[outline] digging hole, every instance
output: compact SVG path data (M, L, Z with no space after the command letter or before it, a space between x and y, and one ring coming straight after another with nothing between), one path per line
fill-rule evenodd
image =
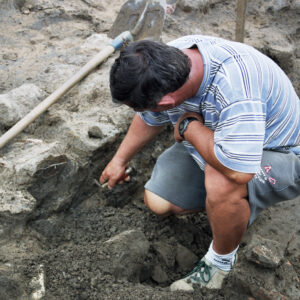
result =
M110 286L114 283L124 283L128 284L141 283L148 286L167 286L173 281L190 271L197 260L206 252L211 238L211 234L205 213L179 217L173 216L165 218L157 217L147 210L142 201L142 197L138 196L122 208L116 208L108 206L101 207L97 205L93 198L74 208L70 209L60 214L44 219L38 219L30 223L30 227L43 241L44 254L39 256L37 260L27 262L25 268L28 275L40 265L43 265L45 270L45 282L47 293L54 297L59 297L63 293L69 295L70 299L77 299L76 296L83 293L88 295L88 299L95 297L104 286Z

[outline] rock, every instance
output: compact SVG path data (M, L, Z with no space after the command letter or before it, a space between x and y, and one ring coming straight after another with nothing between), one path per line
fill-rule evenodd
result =
M136 281L139 280L144 265L145 259L149 251L150 245L143 232L138 230L129 230L121 233L106 241L103 245L106 252L110 255L109 265L106 265L104 268L108 273L113 274L117 278L123 278Z
M93 125L95 126L91 126L88 130L88 133L89 137L94 138L102 138L103 136L103 134L100 127L96 125Z
M4 156L0 159L0 163L2 167L0 170L0 178L3 183L7 182L8 185L17 187L21 185L29 185L33 180L33 176L39 169L39 164L47 159L47 157L57 155L57 143L45 143L41 140L37 139L28 139L22 142L17 142L11 145L10 146L10 151Z
M5 213L9 213L10 215L14 215L27 214L31 212L32 212L36 205L36 201L32 196L31 194L26 191L18 191L4 190L0 189L0 214Z
M156 267L155 265L152 272L152 276L151 276L154 281L158 283L163 283L167 282L169 278L168 277L166 273L162 268L160 265L156 265Z
M193 268L195 264L198 260L198 257L191 251L185 247L180 244L177 245L176 254L176 261L178 265L178 268L183 271L189 271Z
M193 286L184 281L178 280L176 281L170 285L170 291L173 292L177 291L188 292L193 292L194 290Z
M23 117L40 102L44 94L38 87L32 84L25 84L5 94L0 95L0 124L7 127L12 126Z
M291 3L291 9L298 13L299 15L300 11L300 2L297 0L292 0Z
M272 11L276 12L280 11L284 9L288 9L290 6L291 5L289 0L270 0L272 1L268 1L266 5L266 9Z
M100 10L103 10L104 9L102 5L100 4L98 0L83 0L83 2L84 2L92 7L96 8Z
M178 1L178 5L183 11L187 12L191 12L197 10L205 11L209 6L214 4L218 2L220 2L220 0L180 0Z
M106 47L108 45L110 45L111 39L106 36L108 35L104 34L92 34L91 36L87 38L85 42L83 43L81 47L81 51L84 53L87 52L96 51L100 51Z
M17 300L22 300L23 290L20 280L14 279L1 274L0 277L0 299L5 300L10 300L12 299Z
M68 64L64 64L60 63L61 64L50 65L44 68L45 69L41 72L40 72L36 79L41 84L43 89L48 93L50 94L52 93L61 86L77 72L80 68L79 66L72 65ZM71 94L72 93L77 89L76 85L72 90Z
M86 180L86 173L89 169L81 170L78 162L64 155L60 155L60 146L56 143L44 143L43 141L35 139L28 139L23 143L14 143L5 157L0 160L1 165L3 166L0 170L0 180L15 190L28 190L31 195L35 198L38 209L32 213L39 215L42 214L46 216L53 212L57 212L70 205L73 199L80 197L80 184Z
M16 53L7 53L3 54L3 59L7 60L16 61L18 58L18 54Z
M78 199L80 196L80 191L81 185L86 179L87 170L80 169L80 167L76 161L64 155L60 155L52 156L50 155L40 162L36 171L33 176L33 181L28 189L31 194L36 198L39 204L39 210L35 213L48 216L54 212L59 212L67 207L71 205L72 201Z
M292 69L295 47L294 45L290 43L285 34L278 31L276 32L268 30L267 29L265 38L266 44L267 55L268 55L279 64L280 67L287 73Z
M292 265L289 261L285 261L276 271L277 279L276 281L278 290L280 290L286 297L287 295L287 299L299 299L300 292L299 289L300 285L300 281L298 276L295 270Z
M284 250L282 246L278 242L271 240L263 238L258 235L253 235L252 240L247 247L246 254L246 258L250 261L267 268L273 269L277 268L284 257Z
M199 10L200 6L200 4L198 0L179 0L178 3L178 7L184 11L184 12L188 12L195 11Z
M158 242L153 244L153 247L158 256L159 259L161 263L165 264L166 266L170 268L174 266L175 262L175 254L174 247L164 242Z
M18 225L24 225L29 216L33 212L36 207L36 200L28 191L24 190L20 191L16 190L9 190L9 186L6 190L0 188L0 237L5 237L6 234L18 228Z
M42 265L40 265L37 271L37 276L32 278L29 284L30 288L33 292L32 291L30 300L39 300L44 298L46 290L45 289L45 275L44 266Z

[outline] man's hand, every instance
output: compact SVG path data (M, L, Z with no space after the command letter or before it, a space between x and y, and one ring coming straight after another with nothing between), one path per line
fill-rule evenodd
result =
M113 158L110 162L106 167L102 173L99 180L101 184L103 184L108 181L108 188L111 189L117 184L115 183L121 184L125 181L129 181L131 176L127 175L126 177L126 168L128 167L128 163L125 164L116 158Z
M195 112L187 112L189 113L184 113L178 120L175 126L174 131L174 137L175 141L180 143L181 141L182 143L183 139L180 135L179 132L179 125L182 120L188 118L188 117L192 117L197 118L203 125L203 117L199 114Z
M129 129L126 135L113 158L106 167L102 173L99 180L101 184L108 182L108 186L110 189L114 187L116 183L122 184L125 181L129 181L130 177L125 173L128 166L128 164L131 160L142 148L145 145L161 132L164 126L149 126L136 114L134 117Z

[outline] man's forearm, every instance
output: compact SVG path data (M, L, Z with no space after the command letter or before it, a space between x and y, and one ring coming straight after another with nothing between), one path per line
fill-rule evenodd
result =
M215 155L214 150L214 132L210 129L205 126L200 122L191 122L188 127L184 135L186 140L190 142L204 159L208 164L223 174L227 177L235 182L240 184L244 184L248 182L253 176L253 174L242 173L230 169L221 164Z
M123 164L127 163L149 142L156 136L161 132L164 126L149 126L136 114L133 119L128 131L119 148L114 157L114 159L119 160Z

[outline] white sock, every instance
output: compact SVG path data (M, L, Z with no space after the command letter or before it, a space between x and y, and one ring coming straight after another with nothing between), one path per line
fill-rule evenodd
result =
M209 248L208 252L206 253L205 258L218 268L224 271L230 271L235 262L235 256L239 246L234 250L231 253L223 255L217 254L213 249L213 241L212 241Z

